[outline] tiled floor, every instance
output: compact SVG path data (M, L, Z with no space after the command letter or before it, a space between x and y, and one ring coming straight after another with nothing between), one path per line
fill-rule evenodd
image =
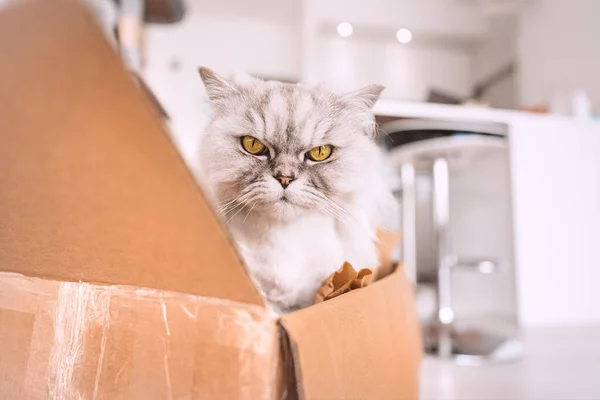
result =
M593 327L561 328L544 327L527 329L523 333L526 354L522 360L516 363L501 365L488 365L480 367L461 367L428 356L422 365L421 400L444 400L448 399L467 400L600 400L600 326Z

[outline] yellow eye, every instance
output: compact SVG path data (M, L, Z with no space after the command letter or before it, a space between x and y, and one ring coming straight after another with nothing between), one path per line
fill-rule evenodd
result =
M329 158L331 156L333 148L331 145L324 145L312 149L306 153L306 156L311 160L316 162L320 162L325 160Z
M243 136L241 140L242 146L244 150L253 155L264 155L268 151L265 145L253 136Z

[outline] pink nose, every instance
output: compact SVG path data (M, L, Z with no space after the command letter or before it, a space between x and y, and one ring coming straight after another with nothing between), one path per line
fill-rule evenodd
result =
M277 179L280 183L281 185L284 189L287 188L294 179L295 178L279 175L281 176L276 176L275 179Z

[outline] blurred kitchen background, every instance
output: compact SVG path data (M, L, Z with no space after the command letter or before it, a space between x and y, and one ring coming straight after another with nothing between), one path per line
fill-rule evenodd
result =
M92 6L131 69L140 76L143 89L155 95L174 140L188 163L193 166L200 136L209 116L209 107L196 68L205 65L225 76L241 72L267 79L310 83L325 82L343 92L375 82L388 86L374 110L382 132L381 143L397 173L398 215L391 218L390 227L401 229L403 237L397 253L414 282L428 356L423 364L422 399L600 399L600 172L600 79L600 23L600 0L85 0Z

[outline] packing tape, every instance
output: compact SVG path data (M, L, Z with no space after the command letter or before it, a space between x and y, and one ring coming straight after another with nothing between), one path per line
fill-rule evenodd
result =
M80 397L77 388L73 385L74 377L74 371L83 355L82 353L85 349L84 341L87 328L92 324L100 323L106 330L110 324L109 309L111 295L110 290L85 283L62 282L59 289L54 318L54 342L51 349L48 367L48 396L53 399L74 399ZM106 332L103 333L92 399L97 397L98 385L105 355L106 341Z

